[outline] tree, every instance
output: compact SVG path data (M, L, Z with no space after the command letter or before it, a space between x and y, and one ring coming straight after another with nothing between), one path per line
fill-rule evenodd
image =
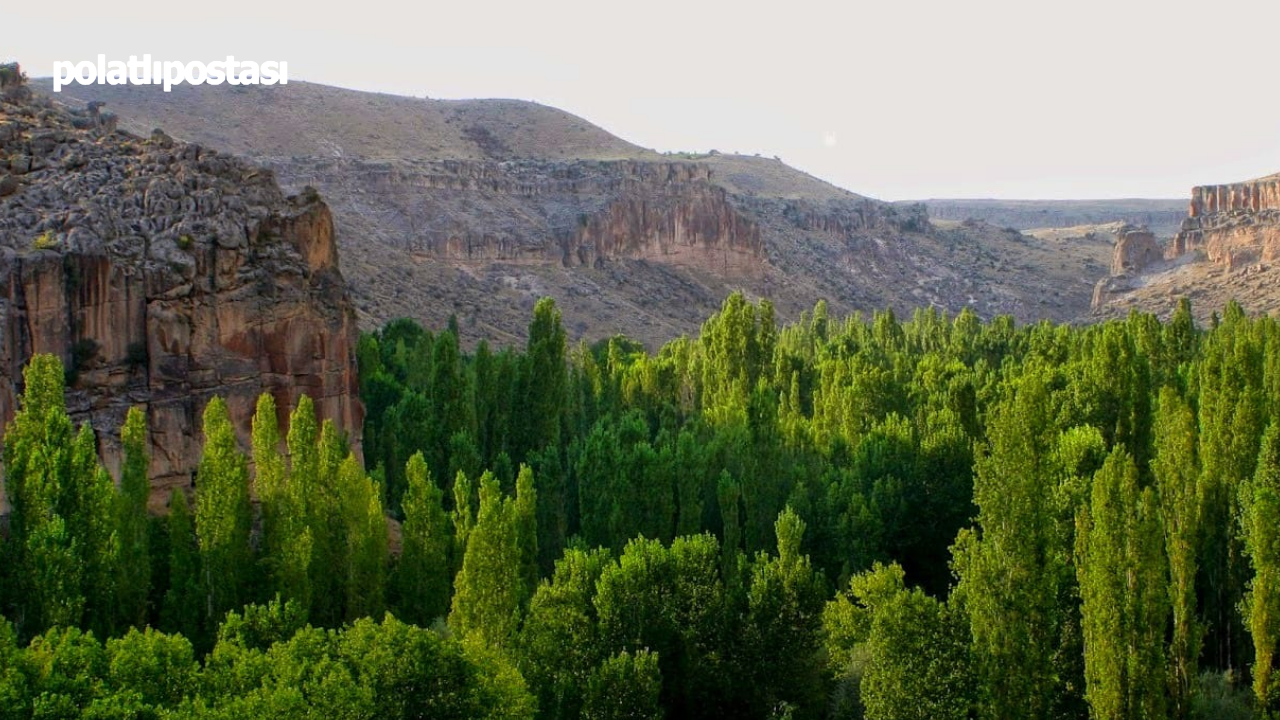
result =
M249 541L251 520L248 486L247 460L240 450L224 402L216 396L209 403L203 415L204 446L197 472L195 527L199 545L204 587L204 609L207 622L216 622L227 610L237 609L249 599L252 559Z
M659 696L663 684L656 654L641 649L633 654L626 651L610 656L593 672L589 680L582 715L583 720L659 720L664 716Z
M598 581L611 560L607 549L585 550L570 548L557 563L552 578L540 584L531 601L527 618L521 631L520 644L521 671L537 695L542 717L564 719L579 718L590 675L602 658L597 615L593 602Z
M775 523L778 551L776 558L760 552L752 565L745 630L746 651L742 670L758 714L763 716L783 702L805 707L818 707L822 702L822 665L819 656L821 620L826 590L824 578L811 567L808 556L802 555L800 547L806 525L795 512L786 507Z
M186 495L180 488L172 492L169 504L168 530L170 554L169 559L169 586L163 602L161 617L161 628L188 637L197 647L205 648L206 609L203 573L198 539Z
M337 480L339 489L343 528L344 561L340 567L345 569L342 586L345 591L345 619L348 623L358 618L376 616L384 613L388 538L386 522L381 502L381 490L366 474L353 453L339 467Z
M1190 696L1197 674L1197 662L1200 655L1202 629L1197 615L1196 594L1196 579L1198 568L1196 545L1200 533L1199 502L1197 491L1199 472L1195 416L1184 400L1169 386L1160 391L1154 431L1155 451L1152 464L1164 522L1165 550L1169 564L1169 597L1173 626L1170 648L1171 683L1170 698L1174 715L1179 718L1188 717ZM1190 342L1184 337L1179 343Z
M4 484L12 508L6 565L13 568L10 600L16 604L19 636L27 638L50 626L75 626L84 621L101 631L110 629L113 619L116 558L113 530L116 506L113 482L97 462L95 438L87 425L74 434L64 400L65 376L61 363L56 356L37 354L24 370L25 387L19 409L6 432L4 446Z
M1055 691L1054 658L1060 622L1058 586L1067 554L1054 546L1055 526L1052 510L1052 487L1046 466L1049 443L1046 434L1054 432L1047 384L1040 374L1031 370L993 411L988 431L990 450L977 460L974 493L980 531L962 530L954 549L958 581L956 593L969 617L975 658L984 687L983 718L1046 717Z
M479 508L474 528L469 531L461 568L456 579L449 624L463 639L475 641L482 645L501 649L509 647L519 626L523 604L527 599L524 584L526 569L523 552L518 544L520 534L514 500L502 494L496 478L487 471L480 479Z
M974 703L974 681L963 618L919 589L906 589L902 567L876 563L872 569L851 579L848 594L840 594L828 604L823 619L833 648L832 657L839 671L848 672L853 663L862 663L860 696L867 720L930 720L952 718L959 720L969 717Z
M1158 502L1150 488L1139 490L1137 467L1122 446L1115 448L1095 477L1090 504L1081 510L1078 522L1077 549L1085 659L1086 697L1096 720L1119 720L1166 717L1167 672L1164 642L1169 615L1163 536Z
M136 406L129 409L121 435L123 454L117 514L117 531L120 549L119 569L118 626L123 627L142 626L146 623L148 599L151 583L151 566L147 504L150 493L148 442L146 420L142 409Z
M451 539L441 491L431 477L422 453L415 453L406 465L407 488L402 503L404 518L401 528L402 550L394 571L392 583L397 617L408 622L425 627L448 612L450 593L449 559Z
M1253 685L1258 707L1268 713L1280 709L1280 689L1275 679L1276 649L1280 636L1280 536L1276 533L1280 525L1280 423L1272 422L1265 432L1254 478L1241 486L1241 526L1245 554L1254 570L1241 606L1243 616L1254 643Z

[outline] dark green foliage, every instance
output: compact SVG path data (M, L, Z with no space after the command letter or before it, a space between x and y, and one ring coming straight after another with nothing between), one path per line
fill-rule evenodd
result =
M1238 717L1275 708L1276 534L1277 416L1280 411L1280 324L1229 307L1207 332L1196 329L1184 304L1167 324L1145 314L1085 328L919 311L905 323L892 313L831 319L823 304L780 327L768 302L733 295L695 338L679 338L652 352L621 336L570 349L553 302L537 303L524 349L463 348L455 323L435 334L402 320L360 340L356 352L366 417L362 435L321 420L305 395L292 410L283 454L276 399L261 397L252 430L252 473L220 400L208 404L204 455L192 494L175 494L168 518L146 521L145 432L139 413L129 416L119 490L98 463L93 431L73 427L62 399L65 376L55 358L36 358L5 444L5 490L13 508L0 566L0 601L13 626L0 622L0 717L279 717L1004 718Z

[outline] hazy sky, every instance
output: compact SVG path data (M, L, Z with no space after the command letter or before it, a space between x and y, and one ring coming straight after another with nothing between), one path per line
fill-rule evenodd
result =
M634 143L661 150L718 150L781 156L786 162L854 191L887 199L938 197L1070 198L1186 196L1191 185L1247 179L1280 171L1280 93L1276 92L1280 1L1186 2L1167 0L928 0L728 2L694 0L485 2L473 0L310 2L284 8L267 2L76 2L6 4L0 57L19 59L32 75L50 75L53 61L148 53L165 60L286 60L292 78L363 89L441 98L504 97L534 100L576 113Z

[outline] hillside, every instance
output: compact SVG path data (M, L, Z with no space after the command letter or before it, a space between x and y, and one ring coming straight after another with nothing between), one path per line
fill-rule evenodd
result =
M1110 275L1097 283L1091 318L1119 317L1136 308L1168 317L1182 297L1190 298L1194 313L1203 321L1234 299L1248 312L1273 314L1280 311L1280 270L1275 261L1280 258L1280 174L1249 181L1193 188L1188 211L1177 234L1166 243L1116 247Z
M72 87L57 99L72 104L103 100L125 128L143 132L160 125L176 137L249 157L272 168L283 185L293 191L315 186L332 206L347 279L363 326L371 327L396 316L411 316L436 326L455 314L467 340L518 341L530 307L541 294L557 298L572 337L592 339L622 331L651 345L694 330L732 289L773 298L782 317L793 317L823 298L838 312L892 307L902 312L930 304L955 312L969 305L985 316L1008 312L1023 320L1072 318L1087 310L1093 283L1103 275L1109 250L1042 240L980 222L935 227L921 205L884 203L849 192L770 159L729 155L658 154L626 142L568 113L524 101L413 99L294 82L278 87L179 87L167 96L156 87Z
M1148 226L1158 237L1169 238L1176 234L1186 213L1187 203L1181 199L1056 200L932 199L921 201L927 208L931 217L940 220L979 220L1001 227L1010 227L1024 231L1043 229L1101 225L1117 222Z

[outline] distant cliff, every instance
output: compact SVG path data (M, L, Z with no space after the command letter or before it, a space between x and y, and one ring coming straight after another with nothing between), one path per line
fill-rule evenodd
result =
M146 139L115 130L115 121L95 107L76 111L11 90L0 98L0 239L0 422L8 422L15 412L23 365L34 352L57 353L69 369L68 407L78 420L92 422L108 466L118 464L118 433L128 406L144 405L150 425L154 503L162 502L167 488L190 484L201 444L199 420L205 403L215 394L226 398L238 431L246 441L255 400L263 391L275 394L283 415L303 392L313 396L323 417L334 419L358 441L362 415L354 373L355 315L340 274L331 211L313 192L286 199L269 171L199 146L176 142L158 130Z
M1085 310L1108 256L1100 245L1045 242L981 223L935 228L923 205L887 203L854 194L769 158L716 152L663 154L635 146L569 113L533 103L507 100L426 100L291 82L274 88L178 86L169 94L138 86L67 87L61 99L104 103L120 116L120 126L141 134L161 125L178 137L242 154L273 169L286 189L317 188L331 206L354 305L365 328L405 315L438 327L454 316L465 342L522 343L530 309L543 294L557 299L570 338L591 340L621 332L652 346L692 331L735 289L774 300L780 318L793 318L822 298L834 313L933 306L954 312L968 306L985 316L1008 312L1022 320L1070 318Z
M1280 310L1280 268L1275 265L1280 256L1280 174L1250 181L1193 188L1188 208L1177 234L1161 249L1152 238L1136 236L1117 238L1112 275L1099 282L1095 289L1092 317L1114 317L1138 308L1167 316L1183 296L1192 300L1192 308L1203 321L1233 299L1250 312L1274 312Z
M1207 260L1233 269L1263 261L1270 262L1280 256L1280 175L1246 182L1193 188L1188 215L1168 251L1170 258L1203 249Z

